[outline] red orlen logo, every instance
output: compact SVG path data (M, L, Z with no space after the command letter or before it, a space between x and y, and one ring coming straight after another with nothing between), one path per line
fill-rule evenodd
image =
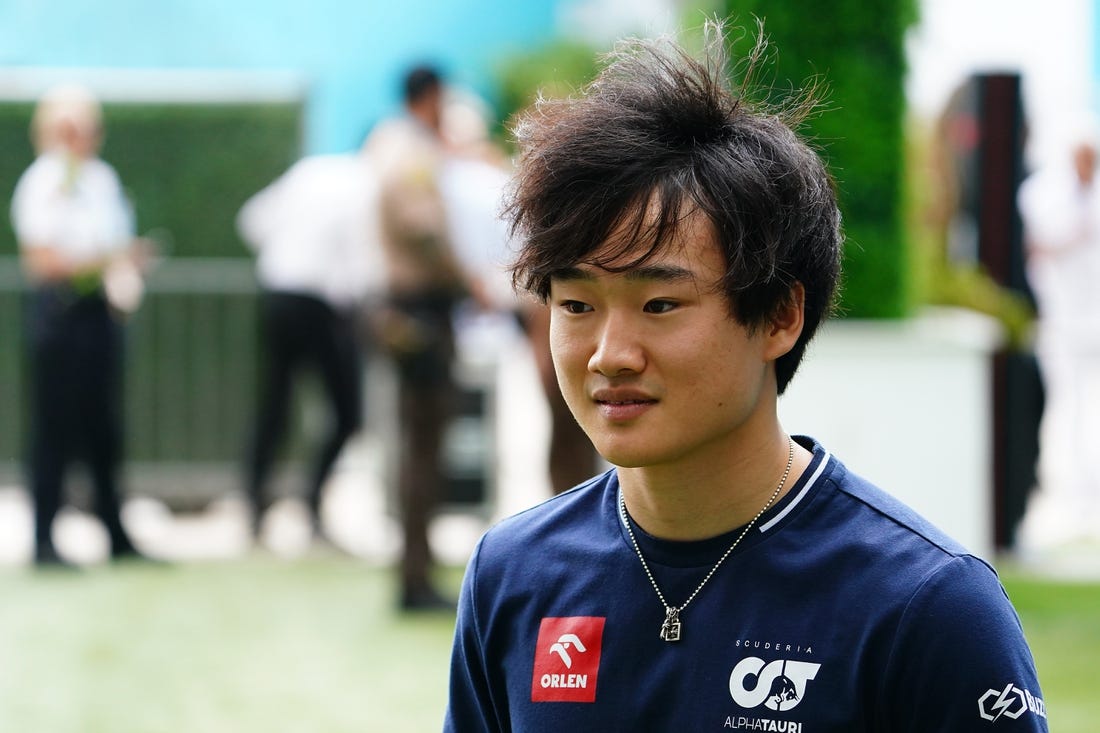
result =
M605 617L550 617L542 619L535 653L531 696L532 702L594 702L602 644L602 634L605 622Z

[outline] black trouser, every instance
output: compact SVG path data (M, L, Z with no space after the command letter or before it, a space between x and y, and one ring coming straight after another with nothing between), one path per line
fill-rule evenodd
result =
M454 407L456 390L451 371L454 357L454 340L452 314L457 299L450 292L426 292L397 296L391 299L390 307L416 336L400 345L388 344L397 371L401 451L398 479L404 541L404 550L401 561L401 580L405 594L415 594L430 588L430 570L434 563L428 539L429 523L444 494L443 437Z
M312 461L306 497L314 522L318 519L322 488L345 443L362 425L361 361L355 314L338 312L323 300L312 296L288 293L266 292L261 297L261 368L255 429L248 464L248 491L257 520L270 503L265 488L279 446L285 434L293 382L304 368L316 369L329 405L332 419Z
M30 357L31 415L29 470L34 504L36 552L40 555L52 552L51 525L63 501L63 485L68 466L77 458L83 458L89 467L94 493L95 511L108 530L113 555L132 549L121 524L117 477L122 445L121 411L122 329L100 292L80 296L67 286L40 287L31 294L27 320Z

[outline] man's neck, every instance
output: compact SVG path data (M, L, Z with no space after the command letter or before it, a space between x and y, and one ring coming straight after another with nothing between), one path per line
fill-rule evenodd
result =
M630 516L648 533L663 539L685 541L706 539L728 532L749 522L760 512L775 492L790 455L787 435L777 425L774 431L763 432L735 450L725 450L720 460L706 460L702 457L689 463L618 469L619 480ZM812 460L812 453L793 442L793 458L790 471L775 501L779 500L793 486Z

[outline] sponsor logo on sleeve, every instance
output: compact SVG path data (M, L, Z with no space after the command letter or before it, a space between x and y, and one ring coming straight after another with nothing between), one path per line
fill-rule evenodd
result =
M978 709L980 717L986 721L995 722L1003 718L1015 720L1030 712L1042 718L1047 718L1045 705L1042 699L1033 695L1028 689L1019 687L1012 683L1008 683L1003 689L988 689L978 700Z
M533 702L594 702L602 645L602 637L605 621L605 617L548 617L542 619L535 651L531 698Z

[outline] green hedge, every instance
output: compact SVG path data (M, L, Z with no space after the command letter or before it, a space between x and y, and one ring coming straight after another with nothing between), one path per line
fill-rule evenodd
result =
M107 133L102 156L115 167L134 204L139 232L165 230L172 239L167 263L152 273L146 300L130 325L127 373L127 459L152 462L236 461L241 455L254 392L255 350L254 293L240 284L242 270L252 271L248 252L237 236L233 220L244 201L283 172L301 153L302 106L298 104L109 104L103 109ZM17 249L7 212L18 177L34 158L27 131L34 107L28 103L0 103L0 194L5 212L0 218L0 474L18 462L24 449L25 371L22 337L22 286L15 260ZM223 258L213 262L195 258ZM205 266L188 268L188 262Z
M547 98L561 98L577 92L594 77L599 68L597 49L583 42L566 39L557 39L539 47L513 52L502 57L495 67L498 105L502 122L499 131L505 145L511 145L513 141L506 127L515 115L534 103L540 94Z
M234 217L245 200L285 170L301 153L302 106L295 103L269 103L261 104L109 104L103 109L107 134L101 156L115 167L135 206L139 233L154 229L166 230L173 239L172 257L240 257L248 254L235 234ZM0 103L0 197L6 208L19 176L34 158L27 131L34 107L27 103ZM17 252L8 215L0 226L0 255Z
M915 0L837 0L810 20L805 4L788 0L725 0L735 59L745 54L755 39L755 17L762 19L773 49L763 78L780 99L807 83L820 82L827 95L823 111L804 128L826 160L837 182L847 237L840 314L847 317L890 318L906 315L914 298L909 269L908 244L902 216L904 140L904 31L916 18ZM548 96L570 92L583 86L595 74L597 49L565 40L516 54L500 62L498 74L502 115L506 118L532 101L540 88Z
M806 129L827 161L837 182L847 238L840 314L850 317L889 318L905 316L913 299L907 236L903 224L905 31L917 18L916 0L839 0L821 8L810 18L804 3L778 0L725 0L728 14L748 25L754 16L761 19L772 46L773 89L779 96L801 87L809 80L819 80L827 91L825 111L809 121ZM754 36L750 32L733 44L742 51Z

